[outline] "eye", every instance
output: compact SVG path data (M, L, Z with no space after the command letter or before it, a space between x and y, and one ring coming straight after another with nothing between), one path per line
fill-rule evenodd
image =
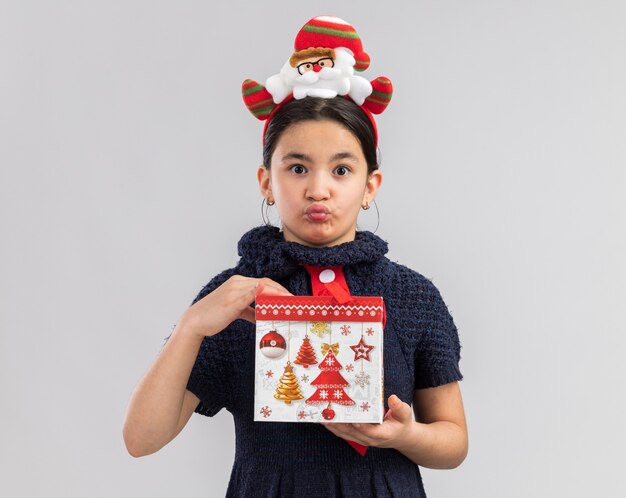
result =
M300 75L302 75L307 72L312 70L313 68L313 63L309 62L303 62L297 66L297 70Z
M300 175L306 172L306 171L305 167L299 164L297 164L290 167L290 171L298 175Z
M322 67L332 67L334 66L334 62L332 58L323 58L318 61L319 66Z
M345 166L337 166L339 167L335 168L335 174L339 176L344 176L350 172L349 168L348 168Z

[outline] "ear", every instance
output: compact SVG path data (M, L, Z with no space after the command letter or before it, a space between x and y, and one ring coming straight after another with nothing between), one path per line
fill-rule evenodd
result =
M372 172L368 177L366 184L364 193L363 202L368 204L374 200L382 182L382 172L377 169Z
M272 193L270 172L264 165L260 165L257 172L257 178L261 194L265 199L269 201L273 201L273 197Z

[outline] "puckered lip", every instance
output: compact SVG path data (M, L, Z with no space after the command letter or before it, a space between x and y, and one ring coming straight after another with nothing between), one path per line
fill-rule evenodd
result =
M306 208L305 213L306 215L317 214L330 214L330 210L325 206L320 204L313 204Z

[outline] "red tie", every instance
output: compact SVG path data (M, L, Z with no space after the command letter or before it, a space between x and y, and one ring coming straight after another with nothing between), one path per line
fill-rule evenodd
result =
M312 294L315 296L332 296L337 300L339 304L344 304L351 301L352 298L346 281L341 266L323 267L305 265L306 270L310 273L312 288ZM359 454L364 455L368 447L352 441L346 440Z

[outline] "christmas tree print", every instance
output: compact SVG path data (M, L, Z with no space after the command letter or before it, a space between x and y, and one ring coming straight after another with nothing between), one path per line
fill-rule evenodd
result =
M306 403L315 404L327 403L331 402L344 405L353 405L356 403L343 391L349 384L339 372L343 368L330 348L326 355L318 367L321 371L317 378L311 381L311 385L316 386L316 390L306 401Z
M302 365L305 369L310 365L318 364L317 363L315 352L310 342L308 335L305 335L303 342L298 352L297 357L294 361L295 364Z
M293 372L293 367L289 361L284 368L284 372L279 381L274 398L283 401L289 405L293 400L304 399L300 391L297 379Z

